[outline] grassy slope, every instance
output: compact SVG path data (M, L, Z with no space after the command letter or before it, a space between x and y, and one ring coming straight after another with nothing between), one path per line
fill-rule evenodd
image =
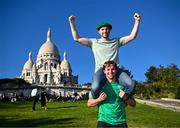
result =
M0 127L4 126L19 127L17 126L30 127L40 127L38 126L45 127L53 126L70 127L96 127L97 121L97 107L89 108L86 106L86 102L82 101L84 102L53 102L48 103L48 110L46 111L40 107L40 103L38 102L36 106L36 111L32 111L31 108L31 102L21 102L9 103L0 102ZM150 127L148 128L157 127L180 127L180 113L174 112L171 111L158 108L150 107L145 105L137 104L138 105L134 108L130 107L127 107L127 114L128 126L131 127Z

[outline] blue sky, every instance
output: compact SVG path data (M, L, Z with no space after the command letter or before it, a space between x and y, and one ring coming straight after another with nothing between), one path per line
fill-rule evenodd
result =
M179 0L102 0L27 0L0 0L0 78L13 78L20 75L23 67L28 58L28 53L32 51L33 61L35 62L40 47L46 40L46 35L49 27L51 28L52 36L52 40L59 50L61 58L63 60L63 52L67 52L68 59L71 65L74 75L79 75L79 84L91 82L94 69L94 58L90 49L73 41L69 25L68 18L71 14L75 15L77 18L76 25L81 36L91 38L99 38L95 27L102 21L106 21L112 24L113 27L111 37L119 37L127 35L131 32L134 22L133 16L136 11L142 16L139 32L137 38L129 44L121 48L119 57L121 65L122 65L131 71L136 81L145 81L146 79L144 74L150 66L157 66L161 65L166 66L172 64L176 64L179 68L180 64L180 4Z

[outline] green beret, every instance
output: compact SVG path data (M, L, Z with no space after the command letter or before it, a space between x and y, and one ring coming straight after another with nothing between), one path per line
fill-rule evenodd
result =
M110 28L111 29L112 29L112 25L106 22L104 22L100 23L97 27L97 31L98 30L101 28L106 26Z

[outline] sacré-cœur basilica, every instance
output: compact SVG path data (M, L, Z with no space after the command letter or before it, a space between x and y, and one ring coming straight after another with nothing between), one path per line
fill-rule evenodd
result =
M33 62L32 58L32 54L30 51L29 56L29 57L25 64L24 65L21 76L19 77L21 78L32 84L42 85L47 86L53 85L54 86L61 84L64 84L73 86L77 84L78 84L78 76L74 76L72 72L71 66L67 59L67 55L65 51L64 53L64 57L62 61L60 56L59 51L54 43L52 42L51 37L51 33L50 28L47 33L47 39L45 43L40 47L37 57L36 62Z
M70 64L67 58L67 54L65 51L62 61L58 49L54 43L52 41L50 28L47 33L47 38L40 48L35 62L33 62L32 55L30 51L28 58L23 67L22 72L19 78L23 79L30 84L17 87L16 88L13 84L7 86L8 83L1 86L0 94L0 98L3 97L7 97L11 98L14 96L19 96L23 98L27 98L27 99L31 97L31 93L34 88L38 88L38 93L41 93L42 89L46 91L47 93L48 94L54 97L70 97L76 94L76 96L82 97L82 96L87 94L89 90L89 88L78 85L78 75L73 75L72 69Z

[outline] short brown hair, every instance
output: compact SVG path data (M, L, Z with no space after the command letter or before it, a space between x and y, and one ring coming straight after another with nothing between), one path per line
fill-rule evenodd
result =
M112 65L117 69L118 68L116 62L109 60L110 61L106 61L103 65L103 70L108 66Z

